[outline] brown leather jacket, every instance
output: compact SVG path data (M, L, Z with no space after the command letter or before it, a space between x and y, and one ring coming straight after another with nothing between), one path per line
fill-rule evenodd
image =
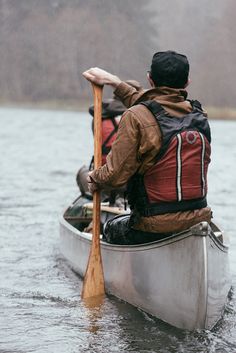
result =
M116 188L125 184L134 173L138 172L143 175L155 162L155 158L161 147L161 132L151 112L144 105L138 105L132 106L133 104L148 100L155 100L160 103L167 112L172 116L181 117L193 110L190 102L186 100L187 96L186 90L182 89L175 89L167 87L154 88L147 90L137 90L126 83L122 82L114 92L116 96L120 98L126 107L130 107L123 115L120 122L117 136L111 151L108 155L106 164L93 172L91 176L101 189L106 188ZM195 224L201 221L211 221L211 209L207 207L199 210L171 213L141 218L139 223L135 225L135 228L151 232L177 232L186 229Z

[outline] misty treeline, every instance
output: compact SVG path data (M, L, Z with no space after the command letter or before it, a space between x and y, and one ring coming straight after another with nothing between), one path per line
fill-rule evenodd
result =
M157 50L176 49L187 54L191 62L193 79L192 92L195 98L203 99L204 104L219 106L236 106L234 89L236 73L236 48L235 39L236 23L234 19L236 0L225 0L226 6L222 7L220 14L213 16L211 12L222 3L218 0L200 1L201 5L194 0L182 1L144 0L0 0L0 101L25 102L58 101L74 101L86 98L92 93L87 81L81 75L84 70L93 66L98 66L111 71L124 79L136 79L144 83L152 54Z
M190 78L191 82L189 89L192 97L199 99L206 105L221 107L236 107L235 78L236 80L236 43L235 39L236 27L235 15L236 11L236 0L183 0L179 1L169 0L162 1L152 0L152 4L159 12L160 25L159 32L160 34L159 43L162 49L167 47L174 48L187 54L190 60Z
M88 83L81 75L84 70L93 66L99 66L118 74L125 78L133 78L142 79L143 70L148 68L147 64L150 58L153 38L150 34L155 31L148 23L148 19L152 16L151 11L147 9L142 0L135 0L135 6L132 0L101 0L97 1L93 0L0 0L1 7L0 38L1 55L0 70L0 90L2 99L20 101L62 100L82 98L88 96L90 89Z

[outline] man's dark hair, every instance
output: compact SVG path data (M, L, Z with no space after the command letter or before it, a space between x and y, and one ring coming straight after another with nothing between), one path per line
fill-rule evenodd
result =
M184 88L188 81L189 71L189 63L187 57L174 51L166 51L164 52L158 52L153 55L150 74L150 77L153 81L156 87L164 86L176 88Z

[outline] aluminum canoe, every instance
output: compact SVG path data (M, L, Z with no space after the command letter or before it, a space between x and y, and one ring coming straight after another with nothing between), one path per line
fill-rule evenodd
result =
M189 330L200 329L211 329L222 316L230 287L228 257L228 246L223 243L223 236L221 232L214 224L210 225L206 222L202 222L185 231L165 239L142 245L135 245L129 246L109 244L101 240L101 248L106 292L111 294L176 327ZM71 267L82 277L84 276L88 260L92 234L80 232L61 216L60 223L60 244L61 252L68 261Z

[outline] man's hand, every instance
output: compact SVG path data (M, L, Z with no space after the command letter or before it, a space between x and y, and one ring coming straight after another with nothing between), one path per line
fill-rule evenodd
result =
M121 83L121 80L116 76L104 70L94 67L96 68L90 68L90 69L83 72L83 76L88 80L96 84L101 86L106 85L104 84L110 85L115 88Z
M94 181L90 175L93 173L91 172L89 172L87 177L88 187L89 192L92 194L94 193L94 191L98 190L98 186L97 185Z

